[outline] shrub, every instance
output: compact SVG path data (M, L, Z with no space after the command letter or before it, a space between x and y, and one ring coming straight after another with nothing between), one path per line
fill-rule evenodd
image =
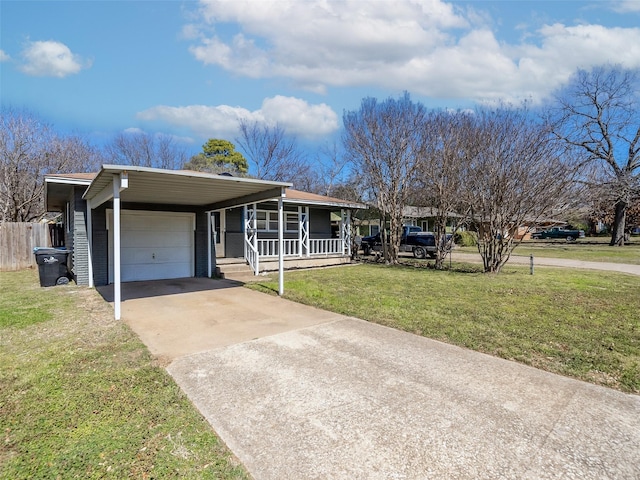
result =
M477 246L477 236L476 232L466 231L460 231L455 234L454 240L457 245L466 247Z

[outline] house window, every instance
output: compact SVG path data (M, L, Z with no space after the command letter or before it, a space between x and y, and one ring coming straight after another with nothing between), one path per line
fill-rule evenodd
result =
M369 235L372 236L377 235L379 232L379 226L377 225L370 225L370 231Z
M285 231L290 232L296 232L298 231L299 223L298 214L296 213L286 213L286 211L284 215L285 219Z
M271 211L259 210L256 212L257 228L259 231L272 232L278 232L278 211ZM285 232L297 232L299 227L298 212L284 212L284 228Z
M421 222L421 226L422 230L426 232L429 231L428 225L428 221L426 220L422 220Z

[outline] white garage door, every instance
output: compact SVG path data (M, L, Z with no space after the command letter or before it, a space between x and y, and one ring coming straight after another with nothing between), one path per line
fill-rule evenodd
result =
M141 211L121 210L121 281L130 281L194 277L194 245L195 213ZM109 243L109 283L113 283L113 210L108 210Z

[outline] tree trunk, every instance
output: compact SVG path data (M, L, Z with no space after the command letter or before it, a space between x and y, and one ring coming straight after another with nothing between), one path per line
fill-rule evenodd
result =
M610 246L624 246L624 240L626 217L626 211L627 203L621 200L619 200L615 205L615 214L612 231Z

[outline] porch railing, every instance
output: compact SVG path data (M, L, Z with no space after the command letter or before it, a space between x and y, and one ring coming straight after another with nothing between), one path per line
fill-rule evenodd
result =
M342 239L309 239L309 255L321 255L344 254L344 249ZM257 252L260 257L278 257L278 239L258 239L257 244ZM304 256L304 252L301 253L300 241L297 239L283 239L283 256L291 257L292 256Z
M344 248L342 239L336 238L338 239L310 239L310 253L317 255L322 254L326 255L335 254L344 254Z
M245 259L253 271L255 275L259 275L259 257L258 250L249 242L245 241Z
M274 257L278 256L278 239L258 239L258 252L261 257ZM283 256L295 256L299 255L299 241L296 239L283 239Z

